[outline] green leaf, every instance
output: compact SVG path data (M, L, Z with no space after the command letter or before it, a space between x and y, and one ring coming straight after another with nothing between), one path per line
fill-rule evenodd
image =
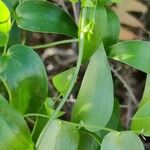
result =
M9 47L15 45L16 44L20 44L21 42L21 29L19 28L18 27L16 23L17 22L15 22L10 32L8 45Z
M141 141L138 136L134 133L130 131L122 131L124 132L114 133L116 132L111 132L105 136L102 142L101 146L101 150L144 150L144 147Z
M12 14L13 12L14 14L14 10L17 5L19 2L18 0L3 0L3 1L9 9L11 12L11 16Z
M146 136L150 136L150 125L149 127L150 121L150 108L149 110L150 106L150 75L147 76L146 84L143 96L138 109L135 115L133 116L131 124L131 129L139 132L140 133L144 134Z
M127 41L123 42L120 42L114 45L109 48L108 49L108 56L113 59L122 62L131 66L144 72L149 73L150 73L150 42L140 41Z
M36 143L38 139L40 134L47 123L49 119L47 118L41 117L37 117L36 120L32 133L32 138L34 143L36 144ZM45 105L43 105L42 109L38 112L41 114L47 115L46 108L45 110Z
M81 0L82 6L83 7L95 7L94 2L95 4L95 0Z
M116 99L115 99L113 111L112 115L107 125L106 126L107 128L112 129L117 131L121 131L122 129L122 128L120 120L120 112L119 101ZM103 139L106 134L108 134L108 131L100 130L102 131L97 132L96 135L102 139Z
M102 6L97 6L97 8L84 8L83 11L87 11L87 15L85 19L85 23L86 25L83 32L85 32L84 48L83 61L83 62L87 61L94 53L102 42L102 38L105 32L105 29L107 21L107 16L105 8Z
M145 104L148 102L150 102L150 74L147 74L147 77L144 91L142 99L139 105L139 109L140 108Z
M109 121L113 111L114 96L113 95L113 85L111 73L106 54L102 45L95 53L92 57L89 64L87 69L83 80L82 83L77 100L73 109L72 117L72 121L75 122L79 123L82 121L83 123L88 125L105 126ZM91 129L91 131L95 130L97 129Z
M107 26L106 24L105 32L103 38L103 42L105 47L108 47L116 43L117 43L119 37L120 29L120 22L118 17L116 13L110 9L108 8L106 9L107 13Z
M10 104L15 108L21 112L24 113L28 113L37 112L41 107L43 105L46 98L48 85L47 84L47 78L43 63L42 62L37 54L30 48L26 46L20 45L17 45L10 47L7 53L0 56L0 80L2 80L8 91L9 95Z
M1 32L0 33L0 47L3 47L6 43L8 38L8 34Z
M43 133L40 137L36 145L36 150L69 150L76 150L78 149L79 137L79 133L76 127L73 125L67 122L62 121L58 120L54 120L54 121L48 123Z
M139 109L138 110L134 116L133 116L131 124L131 129L134 131L139 132L137 133L142 134L146 136L150 136L150 125L149 127L150 121L150 108L149 110L150 106L150 102L147 102L146 104Z
M70 84L70 82L74 73L75 69L76 68L72 68L59 74L55 76L54 76L52 80L54 85L59 92L64 96L66 93Z
M36 143L38 139L40 134L45 126L49 119L47 118L41 117L37 117L36 122L34 126L34 128L32 132L32 138L34 142L35 143ZM53 106L54 108L54 102L51 100L53 99L47 98L46 97L45 105L43 105L43 106L39 113L42 114L50 116L48 117L50 118L54 112ZM64 113L65 112L60 111L57 116L57 118L62 116Z
M96 137L95 137L90 133L89 133L86 131L80 131L80 140L78 148L78 150L99 150L100 149L100 145L99 141L97 141Z
M30 135L29 130L22 115L10 106L6 100L1 96L0 97L0 149L3 150L33 150L34 146L31 139Z
M3 2L3 1L0 0L0 47L4 46L7 42L8 37L8 33L11 27L10 13L7 7Z
M17 23L20 28L34 32L53 33L63 34L66 35L74 37L77 37L78 28L70 16L61 9L58 7L48 2L40 1L29 0L24 2L20 5L17 7L16 11L17 19Z

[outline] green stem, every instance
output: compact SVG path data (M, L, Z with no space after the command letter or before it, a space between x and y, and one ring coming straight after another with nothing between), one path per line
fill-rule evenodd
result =
M48 123L44 129L37 142L37 144L39 143L41 138L42 138L48 127L55 118L57 118L57 115L58 113L61 109L67 100L67 99L71 92L77 79L77 78L80 68L82 61L84 46L84 41L85 33L83 31L84 27L86 26L85 21L87 13L87 8L83 8L83 11L81 21L81 30L78 31L80 31L79 42L79 54L77 63L76 68L76 69L70 83L70 85L67 91L67 92L60 103L59 104L57 108L52 115Z
M41 45L31 46L29 46L33 49L38 49L47 48L55 46L69 43L78 42L78 39L70 39L68 40L64 40L50 43Z
M67 99L71 92L77 79L77 78L80 68L82 61L83 52L84 48L84 34L86 33L82 32L80 33L79 42L79 54L77 63L75 72L74 73L74 74L70 83L70 85L65 95L55 111L54 112L50 120L51 121L56 118L56 117L58 113L61 109L67 100ZM81 29L84 28L85 24L85 20L86 14L87 13L86 8L84 12L83 10L83 14L81 22Z
M26 114L23 116L24 118L29 117L34 117L32 116L39 117L48 118L49 120L50 116L42 114L36 114L32 113L30 114Z
M91 125L85 124L81 122L82 123L76 123L64 121L64 122L68 122L67 123L75 126L79 128L83 128L88 129L88 128L96 130L102 130L110 132L114 132L118 133L118 131L105 127L95 125Z

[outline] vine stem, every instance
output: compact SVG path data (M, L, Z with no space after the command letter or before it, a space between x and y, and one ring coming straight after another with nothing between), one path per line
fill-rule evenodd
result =
M58 106L52 115L49 121L43 131L39 138L38 142L37 140L37 146L38 144L40 141L40 140L44 135L44 134L46 131L49 125L57 116L58 113L61 109L67 100L67 99L71 92L77 79L77 78L80 68L82 61L84 46L84 42L85 32L83 32L84 27L86 26L85 21L87 13L87 8L83 8L83 11L81 21L80 28L79 32L80 30L79 43L79 54L77 63L76 68L76 69L70 83L70 85L65 95L62 100L59 104Z
M79 54L77 63L75 71L70 83L70 85L65 95L55 111L54 112L50 120L51 121L56 118L56 117L58 113L61 109L67 100L67 99L71 92L77 79L77 78L80 68L82 61L83 52L84 48L84 37L85 33L81 31L79 39ZM82 18L83 17L81 21L81 29L83 29L85 25L85 21L86 13L87 12L86 9L86 7L84 12L83 10L83 14Z
M33 113L29 113L31 114L26 114L23 116L24 118L29 117L33 117L33 116L37 117L48 118L49 120L50 116L42 114L39 114L35 113L37 114Z
M78 39L70 39L68 40L64 40L50 43L41 45L31 46L29 46L33 49L38 49L47 48L55 46L69 43L78 42Z

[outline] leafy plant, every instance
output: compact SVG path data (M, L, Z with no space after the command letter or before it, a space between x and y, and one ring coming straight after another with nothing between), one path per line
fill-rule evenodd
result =
M150 43L143 41L125 41L119 42L120 22L115 12L110 9L111 4L121 2L121 0L81 0L81 11L78 27L69 14L62 9L44 0L12 0L14 1L4 0L0 2L0 45L3 49L0 59L0 76L1 84L3 84L9 97L4 98L0 95L0 148L3 150L31 150L35 149L40 150L106 150L143 150L144 147L138 135L150 136L150 112L149 108L150 104L150 52ZM108 58L121 62L147 73L147 79L144 94L142 100L136 113L131 120L131 131L124 131L120 126L119 109L119 105L114 96L113 82L110 68ZM78 42L79 52L78 60L76 66L53 77L53 84L60 93L61 100L57 106L51 97L47 97L48 89L48 83L45 68L39 56L35 53L33 49L44 48L51 46L68 43ZM32 46L25 46L24 36L20 45L20 32L25 30L33 32L48 33L56 33L73 37L73 39L61 41L44 45ZM81 65L88 62L89 61L72 113L71 121L64 121L58 118L64 114L61 110L76 83L79 71ZM34 116L36 119L33 130L28 123L27 119L31 120ZM74 3L79 0L69 0ZM13 36L17 36L14 41Z

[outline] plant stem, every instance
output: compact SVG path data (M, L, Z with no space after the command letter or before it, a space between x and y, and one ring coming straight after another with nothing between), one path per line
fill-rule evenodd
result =
M52 115L49 121L41 134L38 141L37 142L37 146L38 144L40 141L40 140L44 135L44 134L46 131L49 125L57 116L58 113L61 109L67 100L67 99L71 92L77 79L77 78L80 68L82 61L84 46L84 42L85 32L83 32L84 27L86 26L85 21L87 13L87 8L83 8L83 11L81 21L80 31L79 42L79 54L77 63L76 68L76 69L72 78L70 82L70 85L67 91L67 92L60 103L59 104L57 108Z
M85 11L84 9L81 22L81 31L79 39L79 54L77 63L76 68L74 74L70 83L70 85L65 95L55 111L50 120L51 120L55 119L58 113L61 109L65 103L67 99L71 92L71 90L72 90L75 83L77 79L77 78L80 68L82 61L83 52L84 48L84 38L85 34L86 33L82 32L83 27L84 29L85 23L86 14L87 12L85 7Z
M29 117L33 117L34 116L39 117L48 118L49 120L50 116L42 114L38 114L32 113L30 114L26 114L23 116L24 118Z
M33 46L29 46L33 49L38 49L47 48L55 46L69 43L78 42L78 39L70 39L68 40L64 40L50 43L41 45Z

